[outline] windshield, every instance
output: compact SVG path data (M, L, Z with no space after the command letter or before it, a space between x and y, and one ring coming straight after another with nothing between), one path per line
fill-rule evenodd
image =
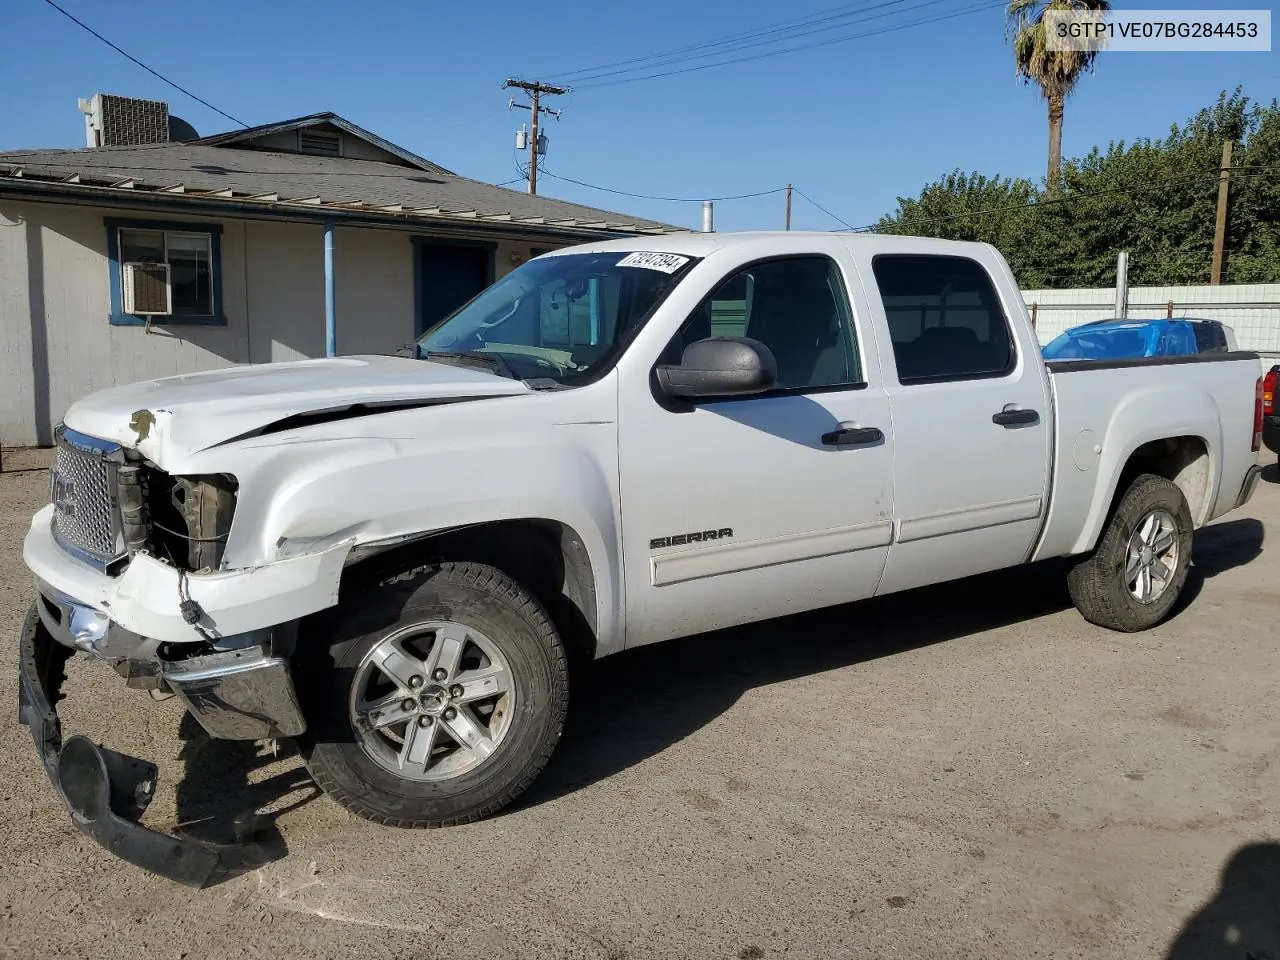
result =
M491 363L494 371L521 379L547 379L566 385L588 381L595 371L607 369L661 301L689 269L696 258L660 253L610 251L560 255L532 260L508 274L449 317L425 332L417 342L419 357L449 361L449 356Z

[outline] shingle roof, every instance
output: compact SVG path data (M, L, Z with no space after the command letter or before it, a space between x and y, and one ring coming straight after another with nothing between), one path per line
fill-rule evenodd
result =
M373 219L439 220L521 224L546 230L612 234L684 232L687 228L515 191L451 174L372 161L213 146L198 141L134 146L0 152L0 191L8 184L40 182L51 188L66 184L69 193L90 185L114 193L164 193L175 199L217 199L306 209L365 213Z

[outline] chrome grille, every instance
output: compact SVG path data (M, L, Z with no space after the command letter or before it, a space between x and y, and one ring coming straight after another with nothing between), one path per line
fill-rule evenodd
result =
M112 458L120 452L118 445L77 434L64 428L57 436L56 464L50 480L51 499L54 505L53 533L58 542L66 549L84 559L106 564L124 553L116 500L113 489L115 464Z

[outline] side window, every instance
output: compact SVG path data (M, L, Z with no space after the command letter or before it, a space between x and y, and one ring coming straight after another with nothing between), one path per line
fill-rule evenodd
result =
M1003 376L1012 370L1016 355L1007 319L995 288L984 267L971 259L953 256L892 254L873 257L873 270L885 310L901 384Z
M678 362L685 345L712 336L747 336L763 342L772 351L778 367L777 389L812 389L861 383L861 370L851 328L851 314L841 276L834 262L825 257L803 257L764 261L725 278L687 321L664 353L664 362Z
M1197 348L1197 352L1219 352L1228 350L1224 329L1216 323L1199 323L1193 325Z

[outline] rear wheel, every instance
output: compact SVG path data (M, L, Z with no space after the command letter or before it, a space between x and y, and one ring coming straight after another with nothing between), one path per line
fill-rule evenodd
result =
M1087 621L1118 631L1135 632L1155 626L1169 614L1183 589L1189 569L1194 525L1185 499L1178 487L1168 480L1150 473L1138 476L1122 496L1095 550L1076 561L1068 575L1068 587L1074 604Z
M397 579L348 600L327 624L318 625L330 642L298 651L299 690L310 727L299 743L310 774L324 791L359 816L398 827L435 827L474 821L500 810L527 789L545 765L560 738L567 706L568 682L565 651L545 611L524 588L494 568L478 564L443 563Z

